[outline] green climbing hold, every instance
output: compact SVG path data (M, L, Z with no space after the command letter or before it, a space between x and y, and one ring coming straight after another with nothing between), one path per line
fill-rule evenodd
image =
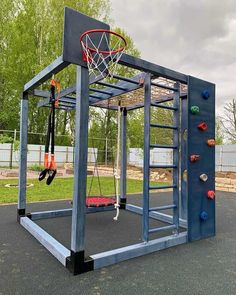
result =
M200 110L198 106L192 106L191 109L191 113L193 114L197 114L201 111Z

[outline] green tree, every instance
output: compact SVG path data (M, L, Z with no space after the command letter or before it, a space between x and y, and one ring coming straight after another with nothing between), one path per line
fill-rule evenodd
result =
M221 116L220 121L222 128L223 133L224 133L226 138L229 142L233 144L236 143L236 100L234 99L232 99L232 101L228 103L224 106L224 114L225 115Z
M224 141L224 134L222 128L222 123L220 117L216 117L215 130L215 137L216 145L222 145Z
M1 110L0 117L0 129L19 129L19 111L20 99L23 85L61 54L62 48L63 12L65 5L97 18L108 22L109 18L110 4L108 0L85 0L81 1L71 0L36 0L2 0L1 4L0 21L0 31L1 35L0 48L1 51L0 58L1 67L0 72L0 94L1 98L0 103ZM41 132L45 131L45 126L48 110L41 108L37 108L38 99L32 97L29 102L29 132ZM73 117L66 112L57 112L57 132L62 133L67 133L66 126ZM69 67L63 74L57 75L63 88L64 87L74 83L75 75L73 71L73 67ZM42 88L48 89L49 85L46 83Z

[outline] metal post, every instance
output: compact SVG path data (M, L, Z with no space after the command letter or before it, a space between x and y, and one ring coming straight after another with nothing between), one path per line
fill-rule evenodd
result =
M107 166L108 152L108 140L106 136L105 141L105 166Z
M150 116L151 94L151 75L147 74L145 78L144 87L145 85L144 102L144 153L143 174L143 212L142 233L142 238L144 242L148 242L149 222L149 181L150 173L149 169L150 163Z
M76 94L76 116L75 147L74 170L74 191L73 200L72 221L71 244L71 251L75 253L84 251L85 235L85 225L86 203L86 189L87 167L88 141L88 127L89 105L89 80L88 69L83 67L78 66L77 69Z
M10 155L9 164L9 168L12 169L13 155L13 143L11 143L10 148Z
M173 106L177 109L174 111L173 118L173 125L178 127L178 129L174 130L173 131L173 145L177 147L177 148L173 150L173 165L177 167L176 169L173 169L173 185L176 185L173 189L173 205L174 203L175 207L173 210L173 222L176 226L176 230L178 233L179 225L179 193L180 195L179 188L179 151L180 153L179 146L179 138L180 112L180 84L176 82L175 87L175 88L179 90L175 92L173 102Z
M126 200L126 179L127 159L127 149L126 144L127 146L126 134L127 112L126 108L123 108L121 114L121 146L120 151L121 149L121 160L120 164L121 170L120 192L121 204L125 204Z
M66 148L66 158L65 162L68 163L68 145Z
M187 151L187 137L188 129L187 131L188 125L188 102L187 98L183 98L181 101L181 129L179 130L181 134L181 199L179 203L180 203L180 216L181 218L186 220L187 218L187 180L183 177L184 173L184 171L187 171L187 164L188 160Z
M19 180L18 201L18 218L19 216L23 216L25 215L26 203L26 194L27 172L27 144L28 122L28 93L24 91L21 101L20 122L20 152L19 173Z

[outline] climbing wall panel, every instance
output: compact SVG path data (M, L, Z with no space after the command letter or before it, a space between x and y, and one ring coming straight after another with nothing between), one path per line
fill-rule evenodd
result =
M188 210L188 237L189 241L197 240L215 235L215 139L215 85L211 83L189 76L188 87L188 111L187 134L187 171L185 171L183 176L186 180L187 184Z

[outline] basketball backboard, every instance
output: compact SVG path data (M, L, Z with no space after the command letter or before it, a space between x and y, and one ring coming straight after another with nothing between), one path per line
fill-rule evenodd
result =
M65 9L64 20L63 46L63 60L75 64L83 66L87 66L87 62L83 61L82 52L82 48L80 42L80 37L85 31L96 29L100 29L109 30L110 26L107 24L97 20L70 8L66 7ZM100 45L100 48L104 47L103 51L104 50L108 50L107 43L104 42L104 45ZM95 44L100 42L100 38L93 40Z

